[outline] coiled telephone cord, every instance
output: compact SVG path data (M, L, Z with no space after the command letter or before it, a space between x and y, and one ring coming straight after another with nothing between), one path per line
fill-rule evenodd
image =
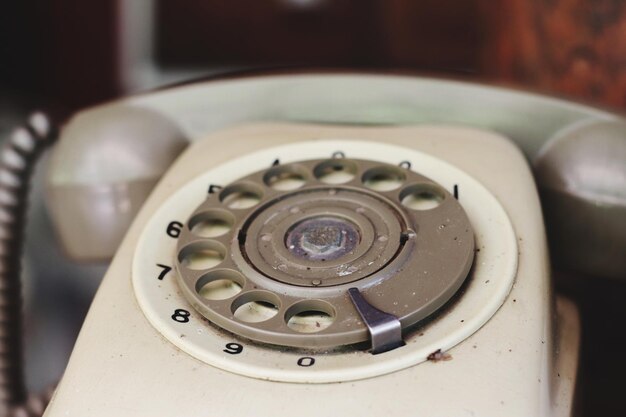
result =
M30 417L41 416L52 394L52 390L39 395L28 395L25 384L24 371L22 320L22 311L23 307L21 277L21 261L31 178L37 161L43 150L55 141L58 135L48 117L41 113L34 113L29 118L26 126L16 129L0 149L0 417Z

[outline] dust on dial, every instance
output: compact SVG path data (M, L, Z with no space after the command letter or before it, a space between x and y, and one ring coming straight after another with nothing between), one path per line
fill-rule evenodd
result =
M238 336L270 345L309 349L332 348L366 342L372 353L381 353L403 345L402 333L441 308L458 290L469 272L474 256L474 235L468 218L458 201L441 186L403 166L338 156L324 160L308 160L270 167L240 178L207 198L195 211L187 222L178 239L176 264L178 283L189 303L210 322Z
M139 307L159 334L188 354L216 368L258 379L303 383L325 383L368 378L410 367L426 360L432 351L449 349L469 337L493 316L508 294L515 277L517 254L515 233L501 204L483 185L458 168L413 148L356 140L319 140L287 144L248 153L221 163L203 157L202 163L215 166L165 196L142 229L133 258L132 282ZM449 301L461 284L463 294ZM474 241L480 252L470 250ZM415 173L411 165L426 176Z

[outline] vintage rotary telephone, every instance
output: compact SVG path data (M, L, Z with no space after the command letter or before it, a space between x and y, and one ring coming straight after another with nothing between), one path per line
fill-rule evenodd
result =
M401 76L350 74L301 74L219 80L182 86L131 97L77 113L63 128L49 164L48 207L67 254L82 260L114 258L85 322L66 371L47 410L45 416L382 416L506 416L571 415L574 401L578 354L579 323L574 304L553 294L538 182L555 262L588 274L625 277L626 125L620 117L600 110L544 97L471 84Z

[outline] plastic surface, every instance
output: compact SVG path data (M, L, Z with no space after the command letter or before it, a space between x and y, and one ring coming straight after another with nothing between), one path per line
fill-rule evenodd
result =
M626 247L626 123L615 121L581 123L563 131L547 143L534 161L535 171L547 219L547 227L554 256L558 265L591 275L602 275L608 277L626 279L626 257L623 252Z
M90 311L63 379L47 412L46 417L77 416L161 417L170 416L302 416L339 415L346 416L383 415L391 417L422 415L435 416L568 416L571 411L577 356L577 320L571 308L560 310L556 316L549 280L548 258L539 202L528 166L519 151L503 137L488 132L455 127L383 128L361 128L282 125L241 128L205 138L183 154L159 184L130 229L111 266ZM304 384L264 381L225 371L197 360L168 341L148 322L136 301L131 280L133 261L141 232L149 229L148 223L170 197L207 170L206 156L225 161L272 146L303 141L341 137L367 141L383 137L386 143L410 148L444 161L471 176L494 196L507 213L517 238L518 262L513 286L496 313L473 335L446 351L448 360L430 361L379 376L345 383ZM222 357L236 357L237 346L222 348ZM201 201L208 185L204 185L191 206L190 210ZM421 338L431 338L430 327L425 326ZM161 270L154 268L152 278L157 282ZM462 204L467 197L462 189L458 197ZM465 326L464 317L457 317L459 326ZM302 360L314 370L317 364ZM159 239L168 238L164 228ZM555 322L560 316L564 329ZM226 146L235 140L240 146Z
M333 382L365 378L391 372L425 361L430 354L438 349L446 350L463 341L482 326L500 307L512 286L517 265L517 248L515 235L505 212L492 195L471 177L447 163L411 149L368 141L345 140L337 139L291 144L251 153L221 164L195 179L168 199L148 224L139 240L133 266L133 283L138 301L149 321L175 345L203 361L223 369L262 379L295 382ZM167 265L176 254L176 240L166 235L167 226L173 221L185 219L206 196L207 184L227 184L242 175L266 167L278 158L286 163L299 160L303 157L322 158L339 149L349 157L360 159L375 154L379 161L391 164L409 160L413 166L420 167L420 172L450 190L457 186L463 206L475 231L477 253L472 273L462 294L446 312L439 315L429 324L427 334L421 335L419 330L410 333L406 346L380 355L374 355L349 348L346 353L310 354L315 360L315 368L309 369L298 364L299 359L305 355L300 351L287 351L278 347L259 346L207 325L203 317L195 312L181 292L173 275L156 282L154 276L160 272L156 264ZM242 355L224 355L224 347L230 343L239 343L243 348ZM400 309L406 302L401 300L420 290L419 285L411 290L408 286L395 302ZM171 318L175 311L182 309L189 312L188 321L181 323ZM423 265L425 276L420 280L429 280L429 274L437 274L436 266ZM271 140L271 135L258 139L267 144ZM301 288L302 295L310 294L311 289ZM331 286L327 291L338 291Z
M157 112L137 107L113 105L101 106L98 111L78 113L62 130L61 139L52 152L48 169L49 180L46 189L46 203L66 254L75 259L91 261L109 259L118 247L129 225L158 180L188 143L178 126Z

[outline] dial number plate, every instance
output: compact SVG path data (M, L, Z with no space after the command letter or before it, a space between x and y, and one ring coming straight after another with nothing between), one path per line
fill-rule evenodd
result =
M349 140L327 140L286 145L252 153L219 165L186 184L166 200L149 221L140 237L133 262L132 281L139 305L152 325L177 347L204 362L228 371L256 378L287 382L322 383L361 379L396 371L425 361L430 353L439 349L446 351L473 334L496 312L508 294L514 280L517 263L516 239L510 222L503 208L485 187L465 173L444 161L408 148L378 143ZM212 325L188 303L178 287L174 265L178 238L189 217L210 192L245 175L271 166L277 159L283 163L315 158L328 158L339 151L350 158L371 159L373 154L380 162L397 165L419 167L419 173L432 179L459 198L474 229L477 253L464 293L446 313L405 339L406 346L378 355L351 349L315 352L266 346L247 341ZM227 295L229 288L219 288Z

